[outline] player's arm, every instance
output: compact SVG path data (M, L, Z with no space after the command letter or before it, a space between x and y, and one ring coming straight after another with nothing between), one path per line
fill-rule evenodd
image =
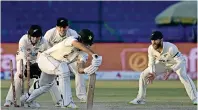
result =
M23 61L26 65L27 60L26 59L28 54L27 51L27 44L23 36L19 41L19 48L18 52L17 59L23 59Z
M23 65L26 65L27 61L27 54L28 56L27 49L27 44L23 36L19 41L19 48L18 52L16 56L16 59L17 61L22 59L23 61ZM19 78L22 78L21 72L19 75Z
M93 60L92 58L92 64L90 66L83 69L83 63L80 64L81 68L77 70L81 73L85 73L89 74L89 75L94 73L98 70L98 66L100 66L102 62L102 57L97 55L98 54L96 54L90 49L83 44L77 41L78 40L74 40L70 39L72 40L72 45L77 48L86 53L92 56Z
M173 71L177 71L181 66L184 62L185 64L185 59L181 53L175 45L172 45L169 51L171 56L172 56L172 57L176 62L176 64L175 64L171 67Z
M85 64L85 62L83 61L78 61L77 64L78 68L78 72L81 74L84 74Z
M42 43L41 47L38 48L41 48L39 52L37 54L37 59L40 55L40 54L50 48L52 47L50 46L49 45L48 41L44 38L42 38L43 45Z
M82 74L86 73L84 72L86 61L87 63L88 58L88 54L84 52L81 51L78 56L77 66L78 70L78 73Z
M148 51L148 67L150 72L147 77L148 83L152 83L153 79L154 80L156 75L155 74L155 59L152 53L152 49L151 46L149 46Z
M148 65L150 72L151 73L155 73L155 59L152 52L151 46L149 46L148 51Z
M92 64L90 66L86 67L85 68L85 64L88 58L88 54L84 53L82 55L82 52L79 56L79 58L77 64L78 68L77 66L78 70L78 73L82 74L86 74L90 75L94 73L98 70L98 66L102 65L101 64L101 61L102 59L98 61L94 61L95 58L92 59ZM100 59L99 57L98 59Z
M75 39L72 43L73 46L81 50L82 51L83 51L92 56L92 55L96 54L94 52L83 44L79 42L76 40Z

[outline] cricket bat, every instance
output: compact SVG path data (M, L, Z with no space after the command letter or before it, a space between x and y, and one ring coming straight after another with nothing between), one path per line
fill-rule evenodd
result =
M96 73L94 73L90 75L89 78L88 84L87 97L87 110L92 110L93 109L93 105L94 93L95 87L96 77ZM95 58L98 58L102 60L102 56L99 56L95 55Z
M94 93L96 78L96 74L94 73L95 74L91 74L89 77L88 85L87 96L87 110L92 110L93 106Z

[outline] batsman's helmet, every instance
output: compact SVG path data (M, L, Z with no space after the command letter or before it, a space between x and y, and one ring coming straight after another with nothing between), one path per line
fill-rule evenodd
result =
M153 40L162 39L163 38L163 34L159 31L156 31L152 32L150 39Z
M93 31L92 33L89 29L82 29L79 33L78 41L81 42L86 45L90 45L90 47L93 43L94 37Z
M32 36L33 37L41 37L42 35L42 30L40 26L38 25L31 25L31 26L28 31L28 35Z

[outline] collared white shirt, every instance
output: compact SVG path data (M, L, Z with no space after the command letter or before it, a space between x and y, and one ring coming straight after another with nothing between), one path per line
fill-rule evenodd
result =
M58 43L62 41L66 38L70 36L73 36L74 38L78 38L78 35L76 31L72 29L70 29L70 28L66 30L66 35L64 36L60 36L59 32L55 29L57 28L55 27L49 30L45 33L44 37L48 42L51 47Z
M185 62L185 59L181 53L178 49L177 46L172 43L168 42L163 42L163 49L161 53L160 53L154 49L152 45L151 44L148 48L148 56L149 60L148 65L150 69L150 72L155 72L155 64L159 63L163 63L166 66L171 68L175 71L179 68L181 63Z
M24 63L26 64L27 57L29 56L30 60L29 58L30 62L36 62L38 52L40 52L40 53L48 49L49 47L48 42L43 38L38 42L34 45L32 45L32 44L29 38L28 39L28 34L24 34L26 35L23 35L19 41L19 48L16 58L19 59L23 59Z

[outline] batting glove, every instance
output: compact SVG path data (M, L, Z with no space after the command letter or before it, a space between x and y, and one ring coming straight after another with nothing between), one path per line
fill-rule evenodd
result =
M84 69L84 73L88 74L89 75L93 74L94 73L98 70L98 67L96 67L92 65L90 65L90 66Z
M102 56L99 56L95 54L91 56L93 57L92 61L92 65L96 67L100 66L102 63Z

